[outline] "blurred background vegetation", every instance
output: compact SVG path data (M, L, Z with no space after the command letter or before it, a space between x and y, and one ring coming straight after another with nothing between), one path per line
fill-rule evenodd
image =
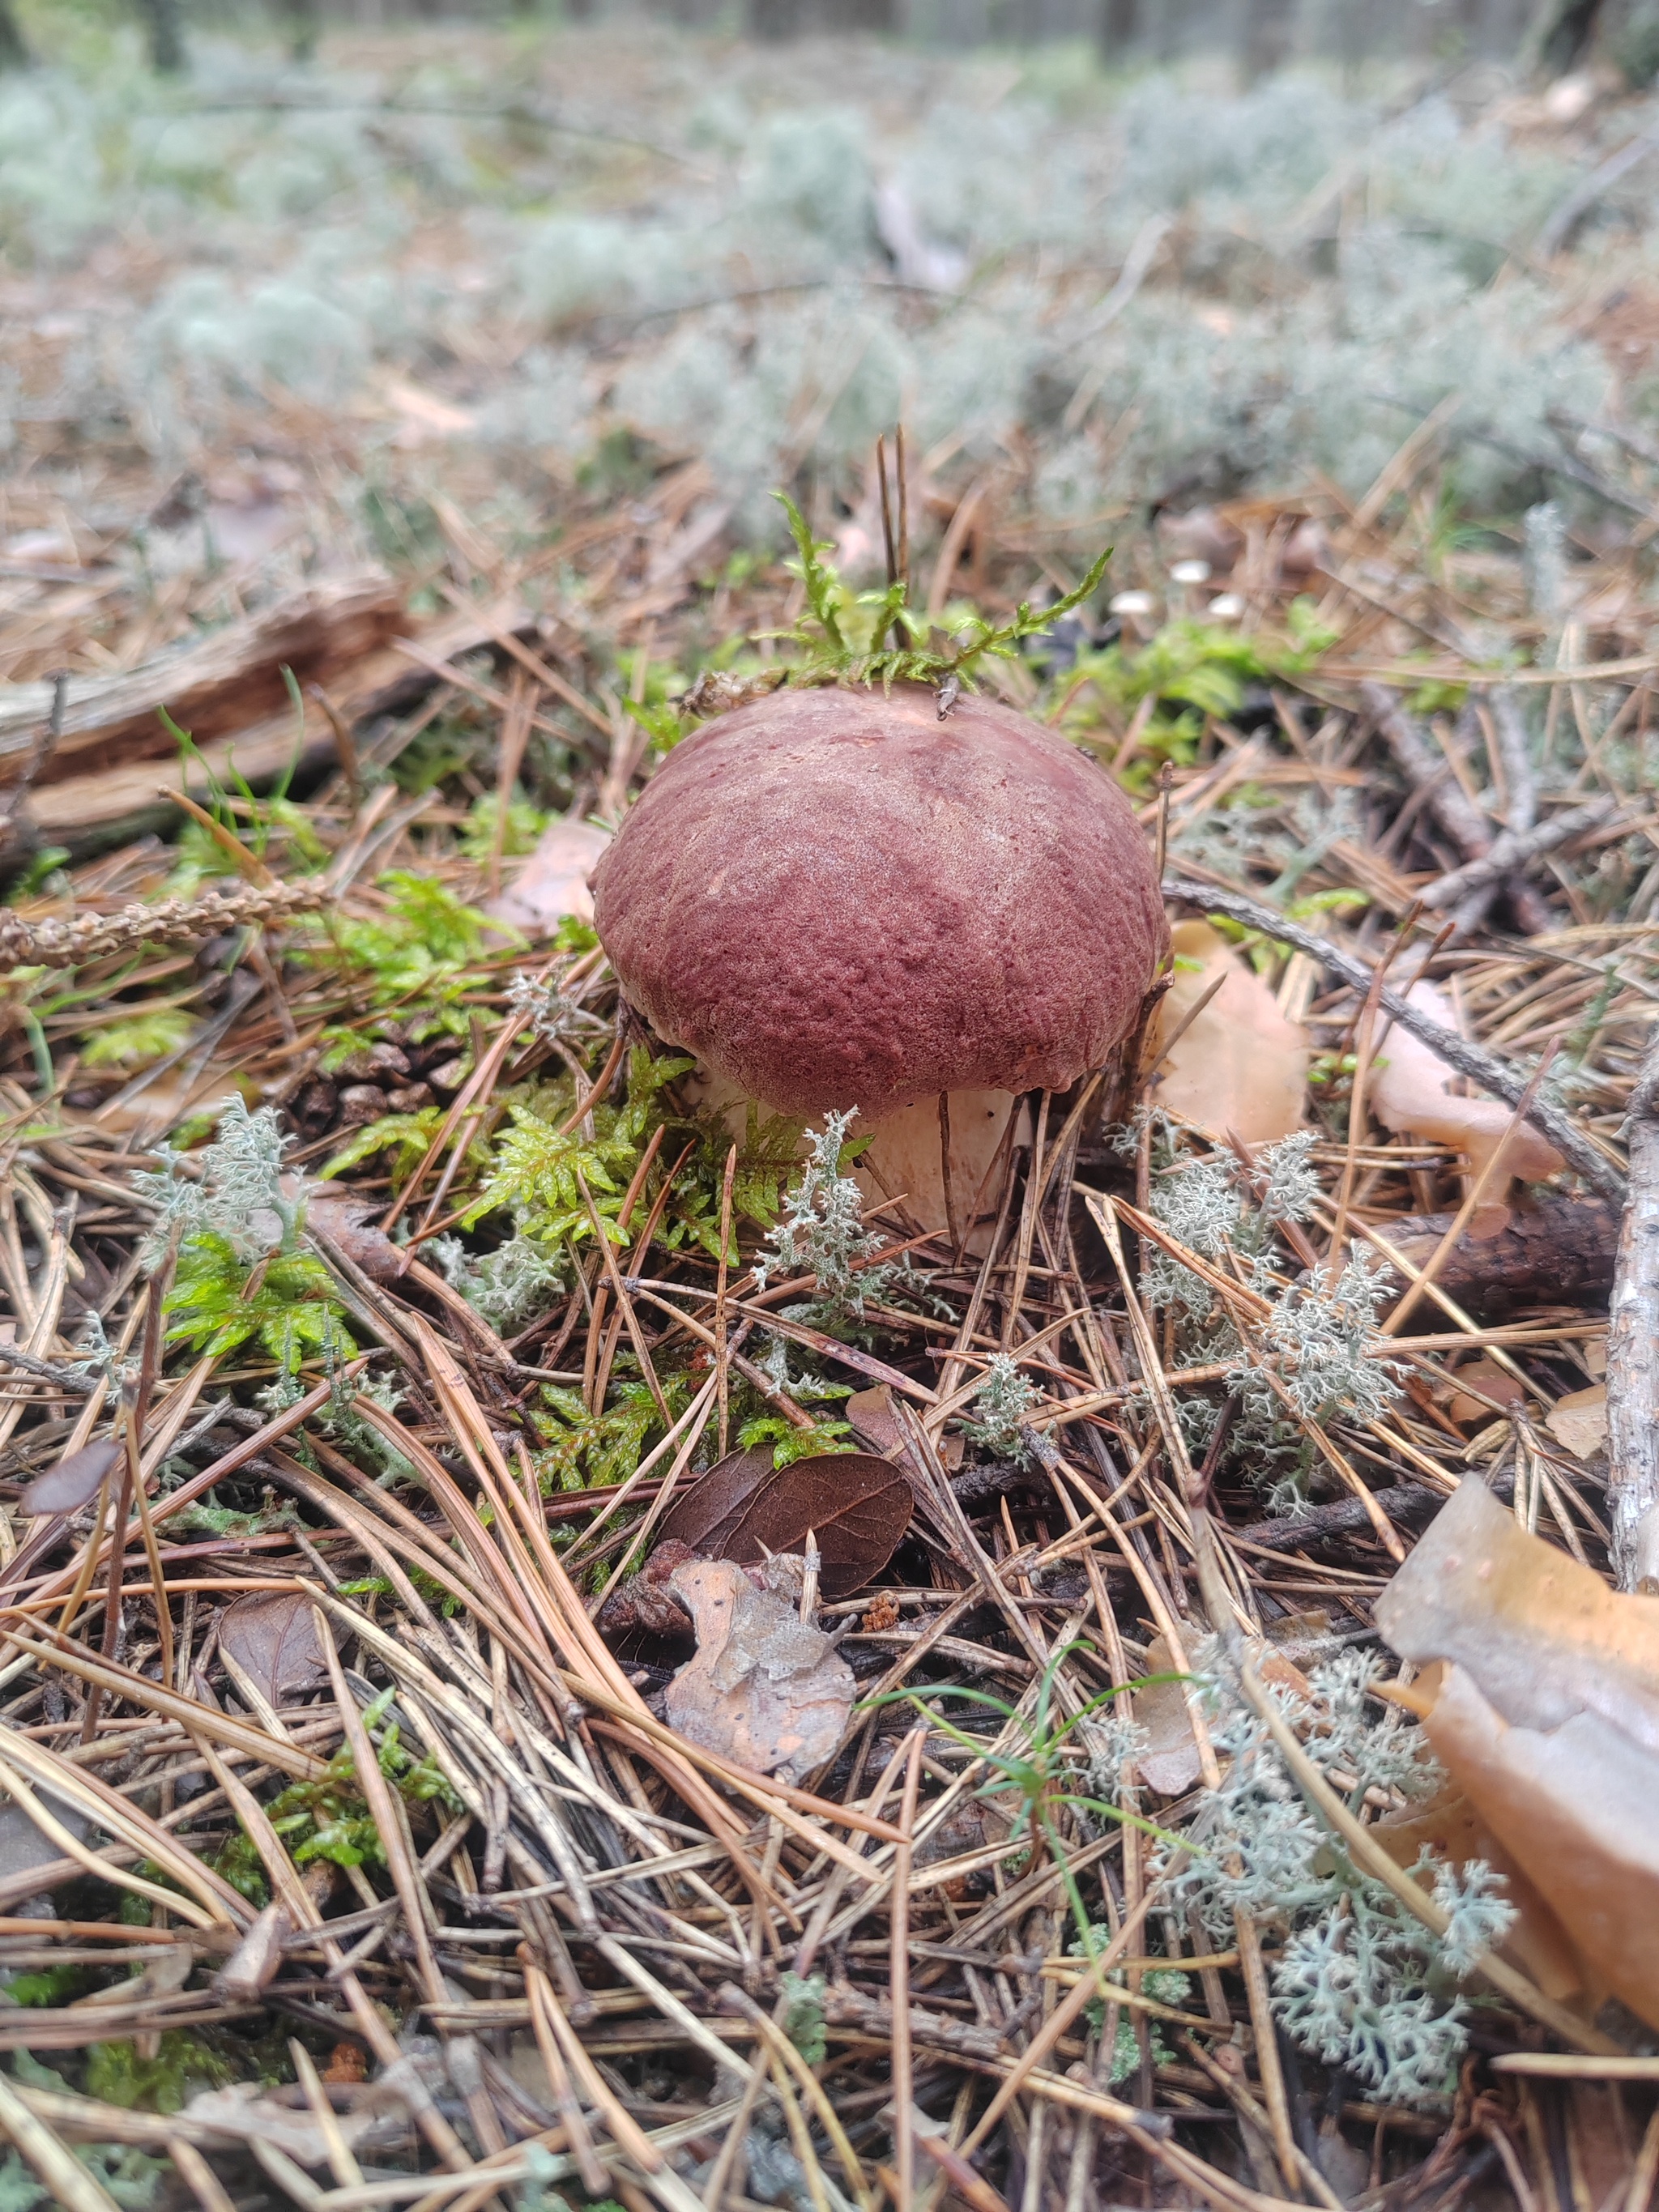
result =
M710 592L781 538L772 487L790 485L855 580L880 564L869 457L877 431L908 425L919 544L951 528L1044 565L1060 590L1110 537L1132 581L1135 547L1194 511L1289 491L1328 517L1359 499L1422 424L1437 442L1425 542L1449 552L1474 520L1519 546L1527 511L1553 502L1571 561L1647 514L1659 455L1659 283L1653 215L1659 179L1659 0L568 0L558 8L389 0L9 0L10 66L0 71L0 577L102 560L141 573L157 613L149 644L258 602L323 567L363 557L427 577L474 531L477 572L555 539L581 506L647 498L666 535L651 557ZM179 580L223 576L217 616ZM40 674L50 635L0 674Z

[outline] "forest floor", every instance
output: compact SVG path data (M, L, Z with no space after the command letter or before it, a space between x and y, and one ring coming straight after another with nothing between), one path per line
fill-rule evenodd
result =
M646 780L690 726L690 684L799 658L804 579L736 524L708 456L630 442L498 503L494 459L429 386L404 385L380 475L325 402L246 396L182 477L122 428L38 412L0 551L0 750L7 764L0 1048L0 2203L143 2207L958 2206L1519 2206L1526 2212L1644 2212L1659 2164L1647 1766L1659 1653L1615 1523L1645 1382L1607 1319L1659 973L1646 449L1557 447L1555 483L1589 505L1476 529L1453 510L1443 414L1409 418L1366 483L1212 496L1133 535L1101 592L985 678L1118 778L1161 856L1179 960L1168 1003L1085 1085L1028 1100L957 1232L931 1231L866 1178L852 1226L839 1145L772 1120L734 1138L617 994L581 879ZM808 1558L796 1621L836 1638L831 1740L790 1780L665 1720L694 1640L641 1570L672 1513L696 1550ZM1072 586L1097 540L1035 504L1030 451L1011 437L995 468L940 453L908 477L916 603L948 630ZM1434 1607L1399 1571L1453 1496L1502 1574ZM882 555L873 470L818 497L856 582ZM848 1510L854 1443L865 1495L905 1507L884 1539ZM294 509L310 551L273 568Z

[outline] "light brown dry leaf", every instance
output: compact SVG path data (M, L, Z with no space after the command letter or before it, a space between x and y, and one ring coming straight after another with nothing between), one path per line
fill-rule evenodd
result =
M1524 1407L1528 1393L1517 1378L1484 1355L1456 1370L1457 1382L1467 1387L1452 1392L1447 1407L1449 1419L1461 1424L1486 1423L1494 1418L1492 1407L1480 1401L1488 1399L1501 1406ZM1480 1398L1469 1394L1478 1390Z
M1134 1763L1141 1781L1167 1797L1180 1796L1199 1779L1203 1766L1182 1680L1155 1681L1134 1692L1135 1719L1146 1730L1147 1745ZM1257 1655L1259 1672L1271 1686L1287 1690L1305 1699L1312 1694L1305 1675L1287 1652L1273 1648L1282 1633L1297 1648L1309 1626L1316 1622L1321 1631L1328 1632L1328 1616L1306 1613L1273 1624ZM1157 1634L1148 1643L1140 1670L1146 1677L1175 1672L1175 1662L1165 1638Z
M1381 1031L1369 1090L1370 1109L1387 1128L1454 1147L1468 1155L1472 1174L1479 1176L1489 1158L1504 1147L1496 1180L1487 1183L1489 1198L1500 1202L1505 1194L1504 1176L1537 1182L1559 1172L1564 1164L1561 1155L1528 1123L1520 1123L1505 1145L1504 1133L1512 1118L1512 1108L1499 1101L1454 1097L1448 1088L1455 1072L1425 1044L1395 1024ZM1407 1002L1449 1030L1456 1026L1450 1007L1433 985L1419 980L1407 994ZM1496 1235L1507 1223L1507 1214L1496 1204L1471 1226L1471 1235Z
M321 2166L328 2160L331 2147L311 2112L283 2104L256 2082L246 2082L197 2094L185 2106L184 2118L226 2135L268 2142L304 2167ZM357 2110L336 2115L339 2134L348 2148L368 2148L380 2141L394 2139L405 2124L389 2094L380 2099L368 2098Z
M550 933L567 915L591 923L594 908L586 879L610 842L611 832L580 820L559 819L549 824L506 890L485 908L490 917L535 935Z
M322 1678L325 1664L310 1598L299 1593L253 1593L233 1601L220 1616L220 1644L273 1706L310 1692Z
M197 1962L188 1945L171 1944L147 1952L141 1973L137 1978L125 1979L74 2001L70 2008L91 2010L112 2005L128 2006L139 2002L174 1994L185 1987Z
M1562 1445L1581 1461L1591 1461L1605 1453L1608 1433L1606 1385L1600 1383L1560 1398L1547 1417L1546 1425Z
M1472 1815L1498 1844L1498 1858L1525 1875L1523 1942L1571 1962L1571 1983L1590 2011L1611 1993L1650 2025L1659 2027L1659 1835L1651 1812L1659 1797L1659 1600L1612 1591L1595 1571L1522 1529L1475 1477L1465 1479L1376 1604L1376 1621L1403 1657L1430 1668L1402 1699L1421 1712L1431 1747ZM1418 1826L1450 1811L1444 1805L1415 1817Z
M678 1671L666 1686L665 1704L668 1723L688 1740L761 1774L781 1772L796 1781L834 1753L851 1711L854 1677L826 1635L800 1620L798 1604L805 1562L781 1556L749 1572L732 1561L696 1561L676 1569L670 1586L691 1611L697 1639L696 1656Z
M1193 1785L1201 1773L1201 1759L1189 1712L1184 1685L1179 1681L1157 1682L1134 1694L1135 1719L1146 1732L1147 1744L1135 1761L1136 1772L1147 1785L1168 1797L1179 1796ZM1149 1675L1169 1673L1174 1665L1165 1638L1158 1635L1147 1644L1143 1671Z
M1281 1015L1273 993L1231 945L1207 922L1188 921L1173 925L1170 942L1178 963L1173 982L1161 1006L1155 1032L1155 1052L1220 975L1220 988L1172 1047L1153 1085L1154 1101L1219 1136L1233 1131L1249 1145L1273 1141L1294 1133L1304 1119L1310 1049L1306 1031Z
M36 1518L72 1513L90 1504L123 1455L125 1446L118 1438L105 1438L88 1444L60 1461L33 1480L23 1491L18 1501L20 1513Z

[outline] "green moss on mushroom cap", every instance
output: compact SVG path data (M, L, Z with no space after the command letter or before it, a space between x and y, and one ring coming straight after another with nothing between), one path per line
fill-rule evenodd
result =
M1132 1027L1168 941L1150 848L1124 796L1092 760L1024 715L981 696L963 696L943 721L927 688L785 690L711 722L668 756L601 861L593 879L596 926L627 995L665 1041L694 1052L710 1071L773 1106L807 1117L854 1106L875 1121L945 1091L1065 1088L1101 1062Z

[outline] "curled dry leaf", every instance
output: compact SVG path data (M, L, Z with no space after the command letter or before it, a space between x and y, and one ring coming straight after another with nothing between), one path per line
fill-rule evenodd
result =
M822 1454L775 1468L770 1445L730 1454L707 1472L671 1510L662 1525L663 1539L683 1541L703 1559L727 1559L744 1565L803 1548L808 1531L815 1532L821 1556L820 1586L825 1599L842 1598L863 1588L886 1564L908 1527L915 1504L911 1486L902 1470L887 1459L860 1453Z
M1426 1046L1396 1024L1381 1031L1368 1096L1372 1112L1385 1127L1464 1152L1476 1176L1501 1146L1503 1156L1487 1193L1495 1202L1504 1199L1505 1176L1535 1182L1557 1174L1565 1164L1560 1154L1528 1123L1522 1121L1504 1141L1514 1113L1508 1104L1491 1099L1470 1099L1451 1095L1455 1072ZM1407 1001L1449 1030L1457 1028L1453 1012L1435 986L1419 980L1407 992ZM1471 1234L1496 1236L1507 1227L1508 1213L1495 1203Z
M669 1681L664 1705L670 1725L689 1740L758 1773L781 1772L795 1781L830 1756L838 1745L853 1705L854 1678L827 1636L799 1618L799 1603L805 1563L798 1558L774 1558L751 1575L731 1560L696 1561L676 1569L670 1585L691 1612L697 1638L697 1654Z
M277 1593L248 1595L230 1604L220 1617L220 1645L273 1706L312 1692L322 1678L326 1667L310 1598L300 1593Z
M1134 1762L1140 1780L1166 1797L1179 1797L1197 1783L1204 1769L1183 1680L1154 1680L1134 1692L1134 1718L1146 1731L1146 1743ZM1273 1648L1280 1636L1300 1635L1309 1623L1316 1620L1328 1631L1328 1622L1323 1615L1303 1615L1274 1623L1257 1660L1263 1680L1306 1698L1311 1694L1306 1677L1286 1651ZM1164 1637L1158 1634L1147 1644L1141 1671L1152 1678L1176 1672L1176 1660Z
M510 885L486 909L491 918L538 936L551 932L566 915L592 922L594 905L587 878L611 842L611 832L579 820L560 819L549 823Z
M1304 1119L1310 1049L1306 1031L1281 1014L1272 990L1218 932L1206 922L1190 921L1174 925L1170 938L1177 964L1172 986L1162 1002L1155 1030L1155 1052L1167 1037L1176 1039L1153 1085L1154 1101L1219 1136L1232 1131L1249 1145L1273 1141L1294 1133ZM1177 1037L1181 1023L1219 979L1215 994Z
M890 1386L883 1382L854 1394L844 1401L843 1410L854 1435L875 1454L891 1461L907 1474L913 1484L926 1478L913 1446L896 1412ZM947 1470L955 1472L964 1456L965 1441L959 1434L939 1439L937 1448L939 1459Z
M185 1987L196 1962L190 1947L183 1944L170 1944L145 1952L141 1972L136 1978L125 1979L74 2001L73 2008L91 2010L113 2005L125 2008L145 2000L173 1995Z
M88 1444L58 1462L26 1487L18 1501L18 1510L26 1516L40 1517L75 1513L92 1503L110 1473L123 1456L124 1444L119 1438L106 1438Z
M1582 2002L1591 2013L1611 1993L1651 2026L1659 2027L1659 1838L1651 1814L1659 1796L1659 1601L1611 1590L1595 1572L1522 1529L1476 1477L1463 1481L1378 1601L1375 1618L1393 1648L1426 1670L1401 1698L1419 1712L1434 1752L1449 1772L1449 1791L1408 1822L1378 1824L1378 1838L1407 1863L1422 1840L1436 1840L1459 1859L1482 1856L1510 1878L1511 1896L1522 1912L1510 1944L1550 1994Z

